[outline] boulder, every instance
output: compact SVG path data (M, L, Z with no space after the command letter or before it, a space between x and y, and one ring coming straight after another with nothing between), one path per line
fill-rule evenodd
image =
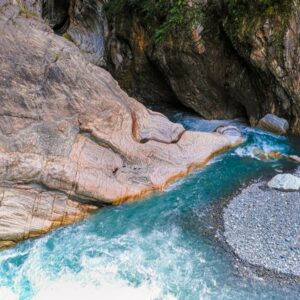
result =
M296 155L290 155L289 158L294 161L298 163L300 163L300 157Z
M37 15L19 7L16 1L10 2L0 1L0 60L1 64L0 81L0 185L1 189L0 210L0 246L8 246L26 238L38 235L58 226L71 223L81 219L97 206L105 204L118 204L163 188L171 181L186 174L197 167L203 166L215 154L236 145L240 140L233 141L226 136L215 133L188 132L179 124L172 123L163 115L148 109L125 93L108 72L86 61L85 57L75 45L66 39L55 34Z
M241 131L238 127L234 126L219 126L215 131L223 135L230 136L235 136L242 137L242 135Z
M259 128L281 135L286 134L289 129L289 125L288 121L275 115L271 114L268 114L265 116L259 121L258 126Z
M219 126L215 131L220 134L224 135L234 140L237 139L237 140L241 139L243 135L242 134L241 130L238 127L234 126Z
M280 174L276 176L269 182L268 181L268 186L275 189L285 191L298 191L300 188L300 178L291 174Z
M254 148L252 152L254 156L261 160L276 160L281 159L287 156L279 152L265 152L258 148Z

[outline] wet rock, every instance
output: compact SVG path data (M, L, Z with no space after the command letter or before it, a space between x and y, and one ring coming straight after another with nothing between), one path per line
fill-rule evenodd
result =
M0 187L1 202L0 211L0 249L15 245L18 242L30 238L36 237L58 227L76 222L81 220L93 211L98 208L91 205L83 205L77 202L68 199L68 196L61 193L53 192L39 191L23 186L16 186L14 187Z
M258 148L254 148L252 152L254 156L260 159L261 160L274 160L281 159L287 156L279 152L265 152Z
M231 141L228 137L215 133L187 132L181 125L172 123L163 115L150 110L126 94L108 72L86 61L79 48L64 38L57 35L36 15L23 15L16 3L12 2L0 7L0 27L2 31L0 38L0 59L1 63L0 82L0 184L3 192L0 201L0 214L7 216L1 220L0 239L2 245L7 245L22 239L45 232L50 229L82 218L90 208L83 203L98 205L107 204L116 204L164 188L168 182L186 174L197 167L203 166L214 154L233 146L242 140ZM14 185L31 185L32 191L19 191ZM73 205L73 200L82 203L74 210L68 207ZM19 217L21 207L27 205ZM12 194L7 203L6 197Z
M289 158L294 161L298 163L300 163L300 157L296 155L290 155Z
M240 129L235 126L219 126L216 130L216 132L221 134L224 135L229 136L233 136L242 137L242 133L241 133Z
M298 191L300 188L300 178L295 176L291 174L280 174L276 176L269 182L268 181L268 186L275 189L285 191Z
M268 114L260 120L258 124L258 127L277 134L281 135L286 134L289 128L289 126L288 121L282 118L280 118L272 114Z
M242 138L242 133L239 128L238 128L235 126L219 126L216 130L216 132L229 137L230 138L234 140L237 139L237 140Z

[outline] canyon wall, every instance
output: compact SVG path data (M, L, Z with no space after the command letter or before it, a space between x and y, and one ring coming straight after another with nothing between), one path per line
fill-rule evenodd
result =
M196 1L154 1L150 0L134 1L119 0L101 1L86 1L72 0L67 11L69 15L69 27L62 26L58 31L77 45L90 61L109 70L127 92L145 103L182 103L207 119L245 117L255 126L266 113L273 113L285 118L290 122L292 131L296 133L300 133L299 114L300 101L299 62L299 13L300 5L298 0L288 1L267 0L243 1L230 0ZM57 29L61 21L52 22L52 27ZM48 6L54 5L56 1L48 0Z

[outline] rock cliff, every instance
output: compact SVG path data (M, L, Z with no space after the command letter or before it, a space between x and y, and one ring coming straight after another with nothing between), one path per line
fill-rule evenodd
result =
M74 1L70 5L69 11L70 25L67 34L92 62L105 66L129 94L144 102L180 102L193 109L202 116L209 119L222 118L247 117L252 125L257 125L258 121L268 113L273 113L288 120L294 133L300 133L299 112L300 101L299 97L300 77L299 59L300 5L299 0L288 1L268 0L243 1L229 0L216 0L162 1L142 0ZM92 7L91 20L85 17Z
M293 131L300 134L300 65L299 61L300 53L300 2L296 0L291 1L287 0L278 1L274 0L270 1L261 1L257 0L252 2L228 0L227 5L228 14L223 23L224 29L229 37L238 53L244 60L253 74L252 81L257 90L260 94L260 109L261 113L274 113L289 120Z
M12 1L0 1L0 62L1 66L0 81L0 95L1 99L0 118L0 248L12 245L21 240L44 233L53 228L79 220L98 207L105 204L117 204L162 188L170 181L206 163L214 154L231 147L240 142L240 138L232 138L215 133L199 133L185 131L182 126L171 122L164 116L148 109L125 93L107 71L88 62L84 56L95 62L98 54L98 48L89 56L79 45L55 33L38 15L45 13L44 3L37 1ZM48 17L48 21L59 34L74 21L62 13L53 18Z

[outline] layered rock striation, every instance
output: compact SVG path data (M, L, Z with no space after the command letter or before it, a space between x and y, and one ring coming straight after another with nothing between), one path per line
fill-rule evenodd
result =
M163 188L169 182L204 164L214 155L241 142L241 137L222 136L216 133L201 133L185 131L181 125L172 123L163 115L150 110L126 94L108 72L88 62L76 45L65 38L57 35L38 15L40 5L38 1L26 1L21 5L15 1L1 1L0 6L0 62L1 66L0 81L0 95L1 99L0 116L0 247L10 246L23 239L41 234L53 228L79 220L102 204L117 204Z

